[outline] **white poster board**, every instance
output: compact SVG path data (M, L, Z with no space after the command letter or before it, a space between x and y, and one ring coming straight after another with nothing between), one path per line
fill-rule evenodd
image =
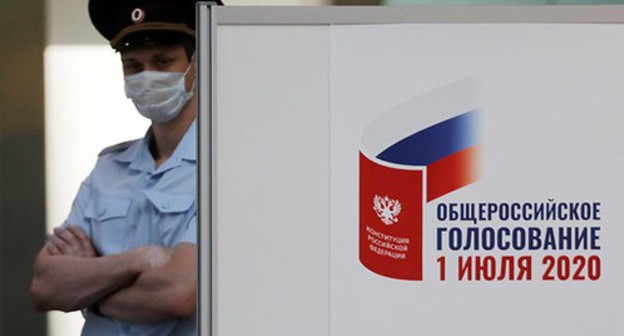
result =
M624 113L624 65L624 27L609 17L624 14L622 7L600 7L447 9L331 8L204 8L205 26L200 27L200 102L203 166L200 174L202 194L202 335L371 335L620 335L624 333L623 295L618 286L624 279L623 213L619 211L624 197ZM201 53L210 44L212 53Z

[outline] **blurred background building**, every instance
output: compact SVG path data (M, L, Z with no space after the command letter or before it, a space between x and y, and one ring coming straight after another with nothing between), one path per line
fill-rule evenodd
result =
M141 137L148 124L132 111L131 105L124 99L121 72L116 55L91 26L86 10L87 0L1 0L0 8L0 335L40 335L65 336L78 335L81 322L79 314L69 315L55 313L49 316L34 312L31 307L28 291L32 270L32 263L45 238L45 233L61 222L80 183L93 164L98 151L105 146L125 139ZM624 4L623 0L271 0L226 0L227 5L498 5L583 5ZM135 117L122 125L111 123L118 115ZM113 97L119 101L108 102L116 108L98 106L98 101L107 101ZM91 90L98 85L94 80L103 82L101 90ZM118 82L118 87L110 88L110 82ZM86 87L92 88L85 92L79 90Z

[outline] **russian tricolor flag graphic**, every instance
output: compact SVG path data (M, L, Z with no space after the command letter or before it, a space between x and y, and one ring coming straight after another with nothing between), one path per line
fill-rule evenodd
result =
M423 280L423 210L424 204L476 181L478 177L477 164L478 147L477 126L479 111L476 96L476 83L472 80L464 80L417 97L381 115L370 123L363 133L360 157L360 260L365 267L378 274L397 279Z

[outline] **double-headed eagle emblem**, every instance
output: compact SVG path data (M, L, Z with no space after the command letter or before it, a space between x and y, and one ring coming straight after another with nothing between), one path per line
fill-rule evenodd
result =
M397 200L392 199L387 196L382 197L376 194L373 201L374 205L373 208L376 213L383 223L387 225L391 225L398 222L398 216L401 211L401 203Z

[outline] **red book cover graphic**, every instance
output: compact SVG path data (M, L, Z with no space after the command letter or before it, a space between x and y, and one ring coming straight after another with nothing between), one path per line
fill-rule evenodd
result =
M474 85L472 81L463 81L417 97L383 114L371 122L363 133L359 159L359 257L362 264L374 273L391 278L406 280L423 280L423 224L424 205L429 202L478 180L477 163L478 146L477 131L478 110L474 97Z

